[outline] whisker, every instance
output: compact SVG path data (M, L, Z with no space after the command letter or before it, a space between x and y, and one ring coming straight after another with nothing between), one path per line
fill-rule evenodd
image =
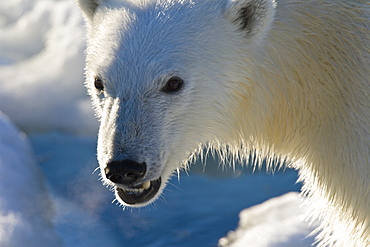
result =
M99 166L93 170L92 174L93 174L97 171L99 170ZM101 174L100 173L100 175L101 175Z

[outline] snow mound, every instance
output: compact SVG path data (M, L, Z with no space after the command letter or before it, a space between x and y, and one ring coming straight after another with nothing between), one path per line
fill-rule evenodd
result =
M227 236L219 240L219 246L226 247L273 247L298 247L311 246L314 242L314 236L309 236L311 232L315 229L315 224L305 221L304 209L302 206L302 199L297 192L291 192L282 196L271 199L263 203L244 210L239 215L240 219L238 228L234 231L230 231Z
M52 220L54 212L52 204L45 186L43 177L33 158L25 135L19 132L4 114L0 112L0 223L0 246L22 247L25 246L35 247L40 246L61 246L60 240L55 232Z
M55 1L51 0L15 0L0 3L0 82L2 86L0 90L0 109L12 119L18 127L25 131L45 131L56 130L87 134L96 134L98 125L93 113L91 104L83 85L84 79L84 57L85 43L83 21L79 10L74 1L70 0Z

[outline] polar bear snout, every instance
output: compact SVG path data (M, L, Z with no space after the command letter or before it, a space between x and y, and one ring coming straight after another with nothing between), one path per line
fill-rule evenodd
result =
M146 164L145 162L141 163L131 160L125 160L121 161L115 161L109 162L104 170L107 179L116 184L124 185L129 186L135 184L141 179L145 176L146 170Z
M145 162L141 163L131 160L124 160L122 161L112 161L108 163L104 170L105 175L107 180L114 183L115 187L116 197L124 204L132 206L142 206L147 204L154 199L157 195L160 189L162 182L161 176L157 179L153 180L145 180L145 176L147 172L147 166Z

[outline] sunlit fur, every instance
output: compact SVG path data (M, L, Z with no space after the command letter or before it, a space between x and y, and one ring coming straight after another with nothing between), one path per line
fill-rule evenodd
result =
M88 37L86 84L101 122L98 145L98 158L102 170L110 160L130 157L149 164L147 179L152 180L161 176L164 181L175 171L204 150L217 153L225 162L248 161L257 167L266 158L269 170L278 162L299 169L299 179L304 182L303 193L310 198L312 216L322 219L318 246L338 246L349 247L370 246L370 115L370 30L370 3L364 0L283 0L274 2L266 0L166 0L134 0L120 1L78 0L87 21ZM251 3L262 6L265 12L255 12L263 17L255 20L253 32L243 32L235 21L241 7ZM184 90L176 95L166 95L160 91L169 75L179 76L185 80ZM99 94L93 86L93 79L97 74L105 80L105 91Z

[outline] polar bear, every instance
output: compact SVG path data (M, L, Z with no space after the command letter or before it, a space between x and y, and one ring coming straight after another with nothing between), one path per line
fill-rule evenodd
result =
M265 158L270 167L277 163L298 169L300 178L304 182L303 193L310 198L313 216L322 220L319 246L370 246L370 63L370 3L365 0L97 0L77 0L86 20L87 28L86 84L100 123L98 138L98 159L104 183L113 187L118 201L126 206L139 207L147 205L158 198L171 174L187 166L188 160L205 150L217 150L226 162L253 160L257 167Z

